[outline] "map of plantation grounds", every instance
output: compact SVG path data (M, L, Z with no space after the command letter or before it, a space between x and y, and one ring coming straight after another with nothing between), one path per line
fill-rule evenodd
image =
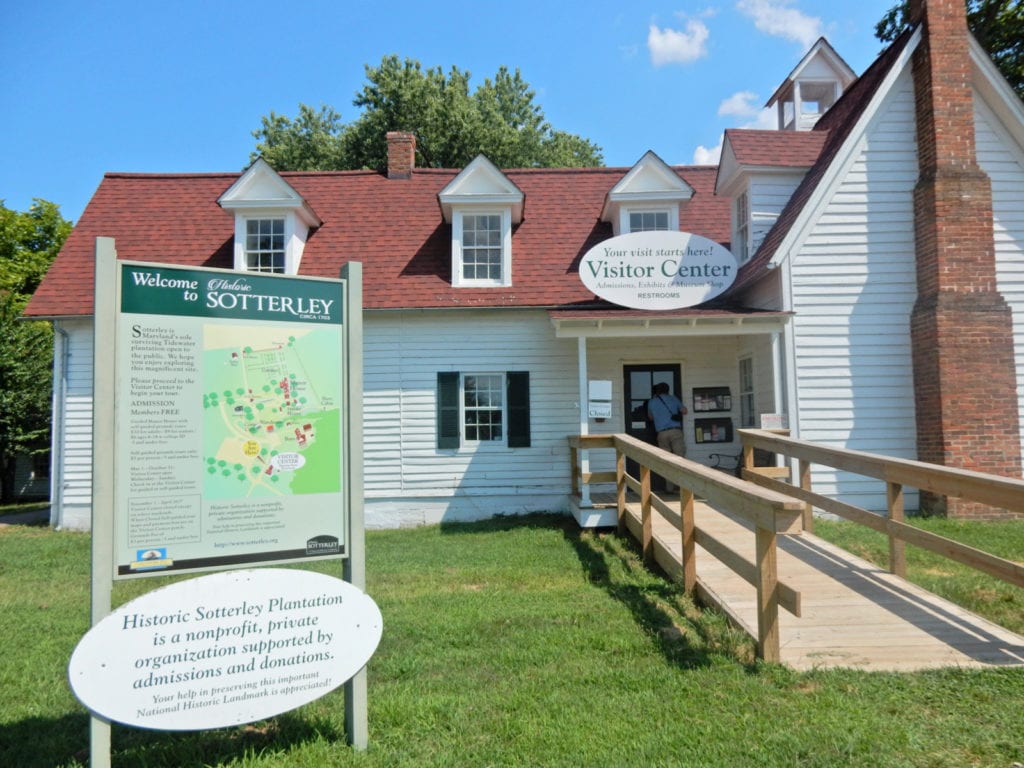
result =
M347 511L351 484L345 480L351 450L348 360L350 323L346 321L345 281L265 275L115 262L121 296L116 321L114 451L116 455L114 514L115 563L118 577L172 570L186 571L347 555Z
M338 413L341 403L341 382L323 364L342 343L337 329L319 327L279 329L270 326L206 324L203 335L204 496L209 499L276 496L338 492L341 443Z

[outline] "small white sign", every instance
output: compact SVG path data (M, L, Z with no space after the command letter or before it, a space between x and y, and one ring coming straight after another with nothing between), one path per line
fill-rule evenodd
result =
M788 428L788 419L786 414L777 413L769 414L760 414L760 428L767 430L776 430Z
M695 306L721 294L734 282L738 266L734 255L720 244L695 234L669 231L653 231L626 234L603 241L589 250L580 261L579 273L583 284L597 296L620 306L648 310L665 310Z
M350 583L319 573L287 569L261 569L223 572L179 582L148 593L123 605L95 625L80 641L69 662L69 682L77 698L96 715L128 725L157 730L199 730L231 726L267 718L315 700L352 678L370 660L382 637L383 616L372 599Z

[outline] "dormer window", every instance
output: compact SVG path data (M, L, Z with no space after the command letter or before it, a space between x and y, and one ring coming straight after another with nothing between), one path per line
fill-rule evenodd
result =
M513 258L512 249L512 228L522 220L524 194L505 175L484 156L480 154L438 194L444 219L451 224L452 232L451 264L452 285L459 287L499 287L512 285Z
M668 210L654 211L640 211L628 210L628 232L634 232L657 231L668 231L670 228L670 213Z
M676 172L650 150L624 176L607 195L600 219L611 224L614 235L648 231L679 231L680 206L690 200L695 191Z
M311 230L322 223L299 193L259 157L218 200L220 206L235 216L233 266L235 270L281 274L297 274L306 241Z
M511 270L511 237L510 218L505 209L492 212L457 212L452 227L461 230L458 237L453 237L453 243L457 243L461 252L456 261L460 274L456 284L504 285Z
M286 273L285 224L285 218L260 218L258 219L246 219L245 258L245 269L249 271L279 273Z

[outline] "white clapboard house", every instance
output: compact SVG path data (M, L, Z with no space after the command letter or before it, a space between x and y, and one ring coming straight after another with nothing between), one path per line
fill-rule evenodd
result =
M689 456L701 462L740 451L736 430L769 415L785 420L794 436L831 445L1019 475L1024 343L1024 106L966 30L962 0L912 2L915 23L858 77L823 39L813 46L773 95L779 129L727 131L719 167L670 166L648 151L631 168L499 169L482 155L463 169L418 168L414 135L389 133L389 167L383 171L277 172L260 159L240 174L106 174L26 312L56 327L52 487L53 525L88 528L91 497L92 440L93 269L96 237L111 237L121 259L334 278L349 260L364 265L366 524L383 527L571 508L568 436L583 433L635 431L630 412L648 396L652 382L667 380L690 408L685 425ZM627 309L596 296L582 283L579 264L591 247L627 233L664 229L693 233L729 248L740 266L730 289L701 305L665 310ZM814 487L869 508L885 509L884 488L823 470ZM610 416L599 421L589 417L590 382L611 399Z

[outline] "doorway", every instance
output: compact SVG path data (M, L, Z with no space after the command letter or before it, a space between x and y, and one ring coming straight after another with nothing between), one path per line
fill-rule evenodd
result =
M681 385L681 367L677 364L648 364L646 365L627 365L623 367L623 389L625 401L625 432L631 436L652 444L656 444L656 436L652 426L646 419L646 405L653 393L654 385L667 382L673 394L683 400ZM627 472L634 477L638 477L638 467L635 462L627 460ZM661 478L652 475L652 483L656 489L663 489L663 483Z

